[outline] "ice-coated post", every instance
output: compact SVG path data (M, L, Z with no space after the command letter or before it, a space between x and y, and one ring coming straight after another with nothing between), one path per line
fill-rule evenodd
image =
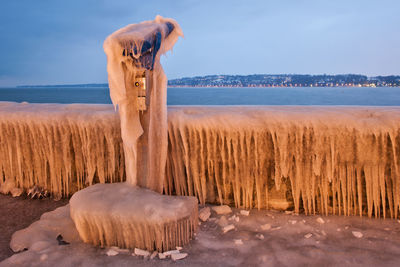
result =
M126 26L107 37L103 47L107 55L107 67L111 99L119 110L124 151L127 183L97 184L79 191L72 196L70 202L70 214L82 241L96 245L135 249L163 252L187 244L194 235L198 225L198 202L195 197L162 195L164 183L168 143L166 95L167 80L160 63L160 56L170 49L182 33L176 21L158 16L154 20Z
M157 16L154 21L147 21L137 24L131 24L111 34L104 43L104 49L107 56L107 67L111 99L115 107L119 109L121 124L121 133L124 147L126 178L128 183L148 188L161 193L163 189L168 142L167 135L167 110L166 103L167 79L160 63L160 56L172 48L179 36L183 36L182 31L176 21Z

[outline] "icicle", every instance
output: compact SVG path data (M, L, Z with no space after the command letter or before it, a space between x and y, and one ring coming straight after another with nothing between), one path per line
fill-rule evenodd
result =
M393 217L397 217L400 206L399 161L398 157L399 129L398 123L400 115L400 109L379 109L326 107L169 107L169 124L175 136L179 134L182 138L170 145L175 156L182 159L186 168L185 179L173 177L177 181L193 184L193 192L188 195L202 196L205 190L198 186L206 174L207 183L215 186L221 204L231 203L238 207L269 207L271 184L278 190L285 179L289 180L289 201L293 201L296 213L303 209L308 214L317 212L327 214L331 213L343 215L362 214L365 210L369 216L387 216L386 206ZM375 119L374 112L379 112L380 120ZM213 133L217 133L217 141L213 140ZM186 149L184 154L179 152L182 147ZM218 149L214 149L215 143L211 143L216 141ZM385 142L385 135L389 141Z
M0 169L4 178L13 180L21 188L26 190L35 186L48 191L55 197L68 196L90 184L94 181L105 182L122 181L123 176L118 175L124 167L120 162L123 157L121 146L121 137L119 131L119 120L117 115L111 111L109 105L76 105L40 104L19 104L18 103L0 103ZM108 172L105 171L106 162L114 163L107 166ZM4 180L0 178L0 186ZM108 151L106 156L104 151Z
M164 192L174 194L196 196L203 202L214 200L220 203L246 207L269 208L273 197L272 189L287 187L287 201L292 203L295 210L310 213L339 214L398 218L400 205L400 108L290 107L168 107L168 182L164 183ZM124 178L124 158L118 116L108 105L57 105L0 103L0 186L10 179L18 186L25 189L37 185L52 192L53 196L68 195L90 184L101 182L117 182Z

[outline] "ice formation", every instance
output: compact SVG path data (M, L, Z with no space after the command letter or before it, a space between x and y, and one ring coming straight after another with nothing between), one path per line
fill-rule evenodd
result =
M73 104L69 105L47 104L37 104L0 102L0 187L8 182L26 190L35 186L50 191L54 197L68 196L78 190L97 182L115 182L124 180L124 170L122 142L120 132L118 115L110 109L110 105L87 105Z
M235 205L242 208L271 208L270 204L274 199L274 192L282 192L285 198L293 202L296 211L304 210L308 215L316 212L326 214L362 214L397 218L400 205L399 160L400 146L400 107L291 107L277 106L225 107L168 107L168 126L169 146L164 190L167 194L190 195L198 197L202 203L211 202ZM18 187L27 189L37 184L56 195L69 195L81 188L96 182L120 182L124 172L124 160L118 115L112 109L111 105L60 105L4 103L0 104L0 167L2 174L0 185L12 179Z
M97 245L163 251L187 244L193 236L198 224L197 199L193 197L175 196L176 197L162 195L165 175L168 141L166 94L166 77L160 64L160 56L172 48L178 37L182 34L178 24L173 20L157 16L155 20L126 26L107 37L103 47L107 55L110 93L114 106L118 107L121 123L121 135L124 145L126 183L104 184L94 185L75 193L70 200L72 218L83 241Z
M149 188L162 194L168 145L167 130L167 111L166 104L167 80L160 63L160 56L172 48L179 36L184 36L177 22L173 20L157 16L154 21L147 21L137 24L131 24L117 31L109 36L104 43L104 49L107 56L110 93L114 107L118 106L121 120L121 133L124 145L127 182ZM144 77L148 85L146 95L147 107L145 111L139 111L144 103L138 102L139 90L132 84L136 77Z
M137 248L152 251L156 250L161 252L173 249L177 246L182 246L188 243L197 228L198 219L197 205L198 201L195 197L171 196L162 195L153 191L124 183L116 183L112 184L97 184L75 193L70 200L71 210L71 216L83 241L89 243L102 246L117 246L121 248Z
M170 107L168 111L169 133L169 147L166 188L166 192L198 197L201 203L218 202L244 208L269 208L270 192L284 187L283 193L286 198L294 202L294 208L297 213L302 209L308 214L320 213L327 214L362 215L397 218L400 205L400 107L314 107L262 106L196 107Z
M33 223L28 227L14 233L11 240L10 247L14 252L20 252L26 250L26 249L39 252L48 248L53 245L60 245L57 239L58 236L62 236L62 239L67 241L67 243L75 243L80 241L79 235L70 216L70 208L68 204L53 211L44 213L39 220Z

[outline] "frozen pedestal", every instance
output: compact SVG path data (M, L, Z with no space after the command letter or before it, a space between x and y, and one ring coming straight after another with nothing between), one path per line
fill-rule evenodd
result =
M167 110L166 103L167 79L160 63L160 56L172 48L182 32L176 21L157 16L154 21L147 21L137 24L131 24L109 35L104 43L104 49L107 56L107 66L110 94L113 104L119 110L121 125L121 135L124 147L126 183L93 186L78 192L71 199L71 216L83 241L103 246L117 246L121 248L138 248L147 250L165 251L188 243L195 231L198 223L197 212L197 199L193 197L174 197L161 195L165 178L165 170L168 146Z
M116 246L122 248L138 248L150 251L166 251L187 244L194 234L198 224L198 200L194 197L172 196L161 195L153 191L124 183L117 183L113 184L97 184L75 193L70 200L70 213L81 238L85 242L103 246Z

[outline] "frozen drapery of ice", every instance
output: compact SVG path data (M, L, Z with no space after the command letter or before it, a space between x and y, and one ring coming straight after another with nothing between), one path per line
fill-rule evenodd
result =
M224 107L168 107L168 127L169 145L167 167L167 178L164 183L164 191L169 194L195 195L203 202L219 202L244 207L268 208L274 199L275 187L286 188L288 199L293 200L296 210L303 208L308 213L363 214L391 217L397 217L400 205L400 107L294 107L276 106ZM124 171L122 145L119 118L110 105L75 105L19 104L2 102L0 108L0 186L12 179L18 187L27 189L37 184L57 195L67 195L94 182L121 181Z
M400 149L400 107L287 107L283 106L265 107L170 107L168 115L170 144L168 157L166 191L180 195L196 195L201 203L216 201L246 208L253 207L264 208L269 207L270 192L283 186L287 188L288 198L293 200L297 213L302 207L307 214L318 212L326 214L364 214L387 217L397 217L400 205L399 157Z
M76 191L96 182L112 182L121 181L124 177L123 148L120 134L118 113L113 112L110 105L85 105L73 104L69 105L47 104L37 104L0 102L0 186L10 181L20 188L26 189L36 186L49 191L56 197L67 196Z
M124 144L127 182L149 188L158 192L162 192L167 154L167 115L166 100L167 80L160 63L160 56L172 48L179 36L183 36L182 31L176 21L158 16L152 21L147 21L137 24L131 24L108 36L104 44L104 49L107 56L107 67L111 99L114 105L119 107L121 122L121 133ZM149 104L144 114L139 114L137 99L138 91L133 85L133 79L145 72L146 80L149 81L146 99L149 98Z

